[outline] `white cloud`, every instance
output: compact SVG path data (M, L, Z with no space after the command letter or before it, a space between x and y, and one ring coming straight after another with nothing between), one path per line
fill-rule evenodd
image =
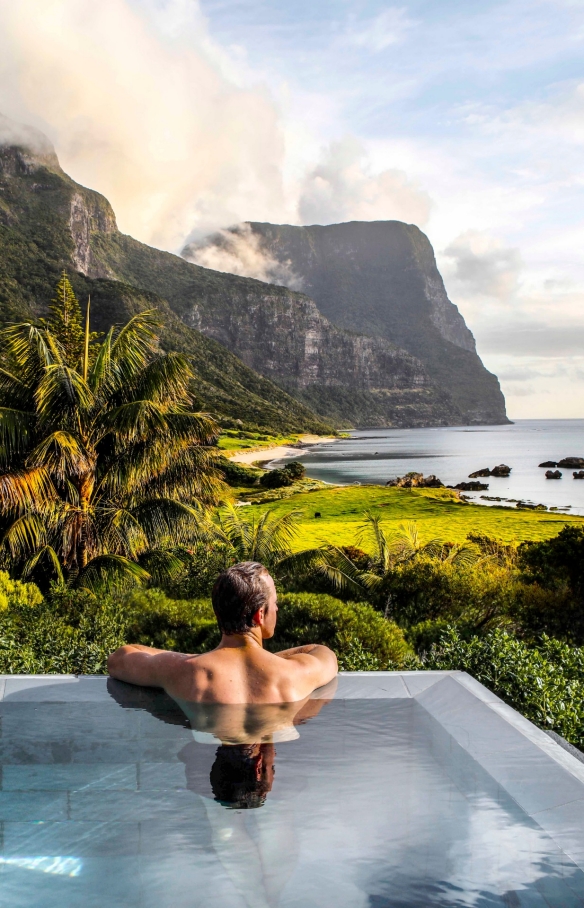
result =
M299 206L300 221L304 224L326 224L352 220L374 220L397 219L423 226L427 222L431 208L430 196L416 184L410 181L404 171L396 169L386 169L379 172L372 171L365 148L358 140L349 136L338 142L332 142L323 154L321 162L308 173L301 188Z
M501 301L507 301L517 292L522 265L520 251L515 248L504 247L501 241L483 232L469 230L456 237L444 251L444 255L450 259L452 264L451 277L452 283L458 285L457 289L465 295L484 297L494 297Z
M244 223L218 232L199 242L188 243L182 254L187 260L210 269L249 277L266 282L284 285L296 290L302 290L302 279L294 273L289 262L280 262L261 248L261 236L253 233L249 224Z
M278 111L266 88L240 86L226 76L225 53L213 47L196 0L167 0L132 6L130 0L21 0L0 3L0 89L3 111L12 118L34 123L53 138L63 165L76 179L104 193L112 202L122 230L155 245L175 250L196 225L201 232L243 219L280 216L285 208L282 175L284 147Z

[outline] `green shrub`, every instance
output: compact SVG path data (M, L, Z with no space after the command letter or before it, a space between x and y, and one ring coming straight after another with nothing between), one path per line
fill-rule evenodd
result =
M213 585L220 572L236 562L237 558L232 548L224 543L216 542L211 546L200 544L189 550L184 549L177 553L183 563L182 569L173 577L172 581L164 584L164 590L171 599L200 599L210 596Z
M285 469L281 469L277 469L269 470L262 475L260 479L260 484L266 488L272 489L284 487L292 485L294 480L290 473Z
M252 486L257 483L261 475L260 471L232 461L227 458L221 458L218 462L218 467L223 476L224 480L231 486Z
M212 648L219 643L220 637L210 600L206 599L190 600L170 599L160 590L135 590L122 602L122 609L125 615L127 642L138 643L158 648L190 653L202 652Z
M284 471L287 472L294 481L304 478L306 472L304 464L298 461L292 461L283 467Z
M545 638L540 646L529 648L526 644L503 631L495 631L484 636L464 640L455 629L451 628L444 633L440 642L434 646L423 662L426 669L461 670L466 671L541 728L554 730L576 746L584 746L584 650L570 647L558 641Z
M268 642L268 649L275 651L310 643L320 643L331 647L341 660L355 660L362 651L374 660L375 668L387 669L401 666L410 650L400 629L393 623L385 619L369 605L343 602L329 595L300 593L280 596L278 603L278 621L275 637ZM348 666L349 662L345 661L343 665Z
M517 610L518 616L528 633L534 636L544 631L573 643L584 644L584 528L567 526L554 538L542 542L522 544L519 550L519 564L526 590Z
M521 593L521 585L516 571L495 562L484 562L477 565L463 566L441 561L436 558L420 557L398 565L389 575L384 593L386 613L401 626L410 627L423 622L445 619L452 623L460 621L469 629L480 630L508 622L510 614L515 610L518 597Z
M0 613L0 673L75 673L98 674L107 672L107 658L110 653L125 642L124 621L115 604L109 601L101 603L94 599L82 613L74 612L74 622L55 612L52 601L46 600L34 606L20 604Z
M19 605L29 607L33 607L39 605L43 598L41 593L37 586L33 583L27 583L11 579L7 572L0 570L0 611L4 611Z

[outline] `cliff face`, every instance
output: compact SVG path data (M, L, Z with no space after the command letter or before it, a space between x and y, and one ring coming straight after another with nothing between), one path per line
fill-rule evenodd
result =
M497 378L486 370L477 353L474 339L457 307L449 301L429 240L417 227L394 221L376 222L354 222L336 225L301 227L255 223L249 225L264 252L302 280L303 289L316 303L321 313L341 328L386 338L420 360L436 385L448 393L468 423L506 423L505 404Z
M219 343L184 324L162 296L112 278L114 270L94 253L95 237L107 244L107 239L119 235L111 206L102 196L76 184L61 169L53 150L42 135L33 134L18 137L23 144L0 144L0 325L36 317L45 313L61 271L65 268L69 273L78 297L83 301L92 294L92 327L105 332L112 324L123 322L140 310L155 307L161 310L165 323L163 346L189 354L195 370L197 403L201 409L274 432L309 431L330 431L330 424L317 417L306 405L251 369ZM157 251L136 244L136 248L156 263ZM181 259L167 256L182 268Z
M147 288L165 298L184 323L225 345L246 364L310 406L317 414L342 426L408 426L457 424L465 421L449 395L436 387L421 362L385 339L362 336L335 327L318 310L313 300L288 288L202 268L170 254L155 250L119 233L109 235L96 232L92 237L93 258L118 278L134 286Z
M102 326L121 321L134 306L158 304L168 317L167 343L191 351L198 364L204 405L223 408L219 411L233 415L240 409L264 413L262 425L276 425L274 418L283 414L280 425L310 428L328 419L338 425L377 426L420 426L502 421L501 416L480 393L474 410L467 405L456 382L445 382L428 349L439 340L450 357L452 349L476 366L472 336L457 311L445 297L439 275L409 259L395 286L405 294L413 279L423 288L410 310L411 332L396 318L393 338L371 292L371 280L387 282L387 273L370 275L362 250L334 237L326 240L327 255L308 231L298 246L293 229L252 224L277 251L285 240L306 272L305 285L316 300L288 288L206 269L138 242L118 232L112 208L104 197L73 182L61 169L49 145L35 149L22 144L0 146L0 321L43 312L62 267L74 270L74 284L80 293L92 292L94 314ZM405 344L418 333L423 338L417 353ZM351 298L366 315L351 320ZM225 380L229 389L221 386L221 356ZM441 362L450 378L448 355Z

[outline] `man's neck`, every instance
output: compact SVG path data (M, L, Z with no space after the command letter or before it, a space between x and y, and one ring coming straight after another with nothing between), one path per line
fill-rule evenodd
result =
M263 648L263 639L260 627L253 627L243 634L227 634L223 633L221 641L218 648L237 648L241 649L248 648Z

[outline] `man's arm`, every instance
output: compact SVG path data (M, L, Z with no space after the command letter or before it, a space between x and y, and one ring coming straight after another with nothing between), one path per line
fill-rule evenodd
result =
M334 652L326 646L318 644L309 644L288 649L275 654L280 657L286 659L298 666L298 676L306 684L307 693L329 682L337 675L338 669L337 658Z
M136 644L123 646L110 655L108 659L108 670L111 677L130 683L144 686L165 687L175 679L182 669L185 659L193 657L184 654L157 649Z

